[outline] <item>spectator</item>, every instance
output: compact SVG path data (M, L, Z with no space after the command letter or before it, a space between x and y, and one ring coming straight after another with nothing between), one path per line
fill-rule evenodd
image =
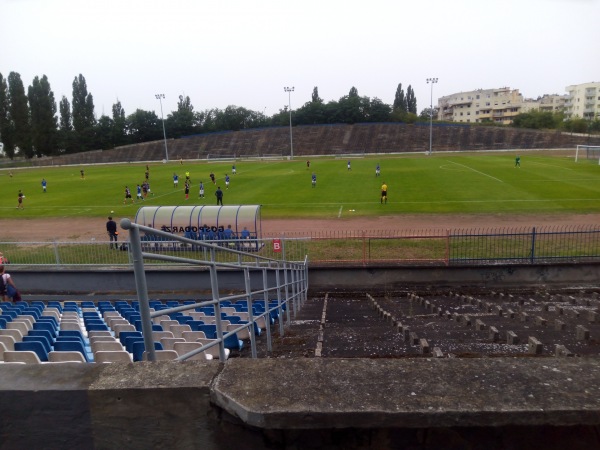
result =
M8 259L8 258L5 257L1 251L0 253L0 265L8 264L10 263Z
M12 278L7 272L6 274L4 265L0 265L0 274L1 278L0 285L0 295L4 301L8 301L10 297L14 301L20 301L21 297Z
M244 227L241 233L241 238L244 239L249 239L250 237L250 233L247 229L247 227Z
M115 221L114 222L112 216L109 216L106 225L106 229L109 236L109 248L112 249L113 247L113 241L114 243L114 250L118 249L118 243L117 245L118 238L117 225Z

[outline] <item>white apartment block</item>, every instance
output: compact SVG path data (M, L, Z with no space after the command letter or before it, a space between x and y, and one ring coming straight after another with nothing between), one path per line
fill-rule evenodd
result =
M591 120L600 118L600 82L593 82L567 86L565 89L568 93L566 97L565 106L565 118L581 118Z
M518 89L511 89L507 87L495 89L481 89L449 95L438 99L438 120L469 123L476 123L489 121L500 124L510 124L515 116L530 109L528 104L526 106L524 100Z

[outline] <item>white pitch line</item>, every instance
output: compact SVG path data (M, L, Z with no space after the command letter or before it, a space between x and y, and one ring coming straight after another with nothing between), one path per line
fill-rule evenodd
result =
M338 213L338 218L340 218L342 213L343 205L341 205Z
M456 165L461 166L475 172L493 179L502 183L503 183L503 181L497 178L482 172L465 165L451 161L447 161L449 162Z

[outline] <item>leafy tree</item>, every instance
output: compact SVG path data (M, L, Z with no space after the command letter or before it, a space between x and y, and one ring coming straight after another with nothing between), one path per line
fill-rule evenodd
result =
M112 139L111 139L113 146L119 146L127 144L127 137L126 133L127 123L125 112L119 100L117 100L117 103L113 104L112 109L112 122L113 126L112 135Z
M407 105L405 96L404 91L402 88L402 83L398 84L395 96L393 106L393 111L407 112Z
M183 96L179 95L178 109L168 116L166 122L169 136L177 138L186 135L192 134L196 132L196 117L194 113L194 109L189 96Z
M94 128L96 121L94 115L94 111L93 96L88 91L86 81L82 74L74 79L72 86L73 88L72 113L73 125L76 135L78 143L84 151L92 148L94 143Z
M72 122L71 107L67 98L64 95L59 103L59 130L58 132L59 152L73 153L75 150L73 129Z
M110 149L114 147L113 139L114 135L114 121L109 117L103 114L98 121L95 128L95 142L94 147L104 149Z
M392 109L390 105L386 104L381 100L377 98L373 98L370 102L369 108L368 121L371 122L387 122L390 120L390 116Z
M154 112L137 109L135 112L127 117L127 134L129 135L132 142L144 142L162 139L163 135L160 120Z
M57 153L57 134L56 103L46 75L40 79L36 76L28 90L28 95L31 117L31 133L33 148L37 156L51 155Z
M432 116L434 120L435 120L437 116L437 108L432 108L428 107L423 109L419 115L419 120L424 121L430 121Z
M536 111L535 110L525 113L519 114L513 119L512 126L519 128L542 129L550 129L557 128L556 118L554 113L546 111Z
M323 101L319 96L317 87L314 87L310 102L305 103L303 106L295 111L294 117L296 124L317 124L326 123L325 108Z
M12 159L14 156L14 129L12 126L9 115L9 101L7 81L0 73L0 140L3 144L4 151L6 156Z
M29 158L33 156L31 141L31 134L29 109L28 102L23 83L19 74L15 72L11 72L8 77L8 88L10 105L9 106L9 119L14 131L14 145L19 148L20 152L25 156Z
M406 96L406 111L413 114L417 115L417 101L414 92L410 84L407 89Z
M313 89L312 98L311 102L314 103L318 103L322 104L323 102L323 101L319 96L318 89L319 88L315 86Z

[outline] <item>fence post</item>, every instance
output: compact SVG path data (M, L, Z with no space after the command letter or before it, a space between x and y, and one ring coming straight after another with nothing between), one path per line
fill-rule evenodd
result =
M530 261L533 265L535 258L535 254L536 234L536 227L533 227L532 232L532 237L531 252L531 256Z
M449 266L450 252L450 230L448 229L446 229L446 249L445 262L446 266Z
M363 266L365 266L367 265L366 254L366 233L363 229L362 233L363 249Z
M142 329L145 348L146 349L148 361L156 361L154 343L152 335L152 321L150 315L150 311L146 280L139 228L128 219L124 218L120 223L122 229L129 230L131 255L133 261L133 265L137 295L140 306L140 311L142 322Z
M53 246L55 257L56 265L59 266L60 266L60 257L58 249L58 243L55 241L53 241Z

